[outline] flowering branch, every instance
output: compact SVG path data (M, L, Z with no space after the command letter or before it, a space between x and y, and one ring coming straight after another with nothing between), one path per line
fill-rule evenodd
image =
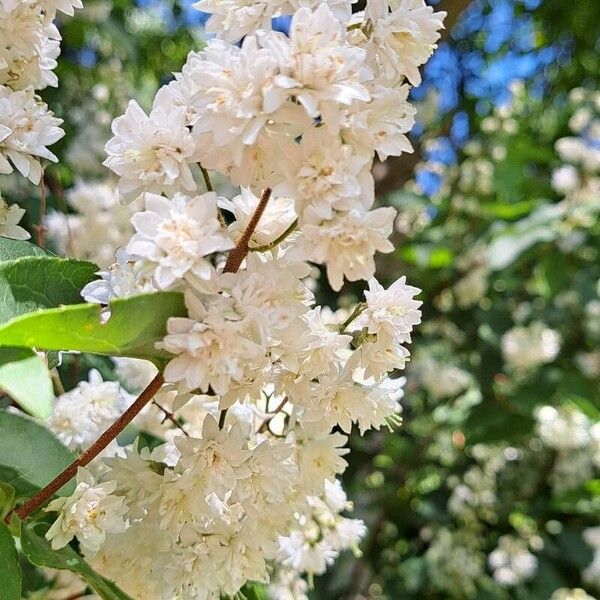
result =
M98 440L51 482L15 511L11 511L6 518L7 523L14 512L22 520L43 504L76 475L78 469L87 465L102 451L109 445L152 399L164 382L162 375L158 373L131 406L100 436Z
M248 243L251 238L271 196L271 189L267 188L263 192L255 211L242 235L235 246L229 254L223 272L226 273L235 273L238 269L250 250Z

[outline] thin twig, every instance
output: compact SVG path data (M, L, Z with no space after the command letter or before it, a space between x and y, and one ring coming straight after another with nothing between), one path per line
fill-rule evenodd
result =
M354 310L344 322L339 326L339 330L340 334L343 334L348 326L364 311L366 307L365 303L361 302L355 306Z
M40 196L39 211L39 223L36 228L36 235L38 246L45 249L45 233L46 229L45 225L46 205L46 193L44 173L42 172L39 185Z
M172 412L160 405L157 401L153 399L152 402L156 407L164 413L166 419L170 421L173 424L185 434L185 436L189 437L189 434L183 427Z
M207 169L203 167L201 163L197 163L201 171L207 191L208 192L214 192L214 187L211 180L210 175ZM221 225L226 228L227 224L220 208L217 208L218 218Z
M298 223L298 219L295 219L286 229L283 233L271 242L267 244L260 246L253 247L249 247L249 251L254 252L266 252L273 249L286 239L290 234L296 230Z
M158 373L131 406L101 435L95 443L45 487L21 506L6 517L8 523L13 512L22 520L43 504L76 475L78 469L87 465L114 440L117 436L153 398L164 382L162 375Z
M288 401L288 397L286 395L275 409L273 413L262 422L257 432L258 433L264 433L268 428L270 423L282 410Z
M214 188L211 181L210 176L207 169L205 168L200 164L199 165L200 169L204 180L207 191L211 192L214 191Z

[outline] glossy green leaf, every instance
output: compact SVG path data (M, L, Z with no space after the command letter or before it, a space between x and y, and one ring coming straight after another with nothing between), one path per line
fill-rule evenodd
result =
M111 314L107 321L103 320L101 305L85 304L50 309L18 317L0 327L0 346L34 347L46 350L71 350L111 356L125 356L150 359L156 362L169 356L165 351L156 349L156 343L165 336L167 319L172 316L183 316L187 314L182 294L177 292L157 292L113 301L110 306Z
M0 465L13 469L21 477L33 486L43 487L55 476L75 460L75 455L64 446L60 442L47 428L27 417L5 411L0 411ZM63 487L59 493L70 493L72 489L72 482Z
M81 289L96 277L97 265L91 262L54 257L34 256L28 256L0 263L0 324L17 316L41 309L67 304L81 303Z
M23 552L29 561L39 567L47 567L62 570L68 570L75 573L88 583L103 600L132 600L131 597L118 588L113 582L103 577L93 570L88 563L69 546L58 550L53 550L44 536L49 527L47 523L23 523L21 533L21 544Z
M18 558L18 554L14 542L12 535L4 522L0 521L0 600L20 600L21 596L21 571Z
M0 388L27 412L39 418L44 419L50 415L54 396L51 378L45 360L32 350L24 348L0 348Z

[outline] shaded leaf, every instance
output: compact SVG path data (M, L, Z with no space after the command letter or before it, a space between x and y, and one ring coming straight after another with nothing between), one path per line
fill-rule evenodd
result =
M0 520L0 600L20 600L21 596L21 571L17 552L12 535L7 526Z
M21 543L23 552L30 562L39 567L47 567L62 570L68 570L77 574L92 587L103 600L133 600L109 580L96 573L84 559L75 552L70 546L54 551L44 536L49 527L48 523L37 523L22 524Z
M26 411L41 419L46 419L51 413L54 396L51 378L45 360L32 350L24 348L0 348L0 388Z
M0 411L0 465L11 469L32 486L43 487L55 476L75 460L75 455L64 446L60 442L47 428L26 417L5 411ZM73 485L70 483L60 489L59 494L71 493Z

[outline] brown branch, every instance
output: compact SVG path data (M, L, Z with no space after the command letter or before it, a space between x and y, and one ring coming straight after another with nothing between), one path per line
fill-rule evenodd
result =
M79 468L85 466L89 463L115 439L118 435L152 399L164 382L162 375L158 373L131 406L100 436L96 442L52 481L34 496L17 509L11 512L6 518L7 523L13 512L22 520L52 497L55 493L75 476Z
M266 207L271 195L271 189L267 188L263 192L255 211L242 235L233 249L229 253L223 272L226 273L235 273L238 269L250 250L248 244Z

